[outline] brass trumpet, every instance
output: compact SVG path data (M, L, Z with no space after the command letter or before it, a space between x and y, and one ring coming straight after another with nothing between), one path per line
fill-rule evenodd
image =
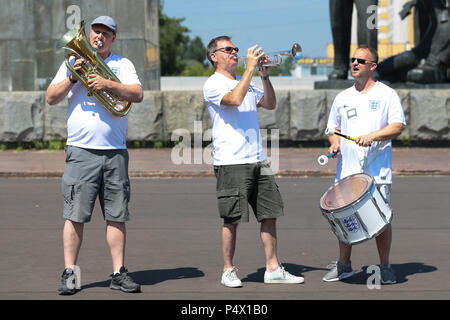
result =
M124 100L112 93L107 91L96 91L89 88L88 81L90 74L97 74L105 79L115 81L120 83L120 81L107 65L104 61L92 47L87 39L84 27L84 21L81 21L79 28L74 28L69 31L57 42L56 49L64 49L70 52L66 53L65 63L67 67L78 81L85 86L88 91L88 96L94 96L103 104L106 109L114 115L121 117L127 115L131 109L132 103ZM69 61L73 55L75 59L82 58L85 60L82 64L82 68L77 71L70 65Z
M279 66L282 64L283 60L283 56L301 57L300 56L302 51L302 47L297 43L294 43L291 49L289 50L272 53L265 54L262 58L262 62L258 62L257 67L264 67ZM238 56L238 59L240 59L245 61L246 57Z

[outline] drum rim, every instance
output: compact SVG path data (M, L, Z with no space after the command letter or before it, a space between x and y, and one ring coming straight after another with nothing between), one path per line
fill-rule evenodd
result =
M327 188L327 189L322 195L319 200L319 207L322 212L328 213L332 214L340 212L354 206L359 203L364 199L366 198L368 194L372 194L373 188L376 187L375 181L373 177L369 174L365 173L357 173L344 177L344 178L340 180L335 182L334 184ZM344 206L333 210L326 209L321 206L321 201L323 197L325 194L339 183L356 175L365 175L371 178L372 181L366 192L363 193L359 198Z

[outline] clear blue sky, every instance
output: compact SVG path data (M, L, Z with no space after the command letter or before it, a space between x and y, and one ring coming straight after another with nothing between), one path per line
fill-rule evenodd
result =
M205 47L211 38L221 35L230 35L234 44L245 54L247 48L256 44L263 47L265 52L272 52L289 50L294 42L298 42L303 47L303 57L326 57L326 49L327 43L332 43L332 39L329 18L329 0L159 0L163 7L163 13L172 18L186 18L181 24L190 30L189 35L191 39L197 36L201 38Z

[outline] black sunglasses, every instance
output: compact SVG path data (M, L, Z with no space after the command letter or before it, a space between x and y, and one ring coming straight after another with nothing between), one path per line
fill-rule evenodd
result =
M234 49L234 51L239 52L239 48L235 47L234 47L226 46L228 47L219 48L213 51L214 54L216 51L220 51L228 53L231 53Z
M351 60L351 63L355 62L355 59L358 63L359 64L366 64L366 62L370 62L374 63L376 62L360 58L355 58L353 57L349 60Z

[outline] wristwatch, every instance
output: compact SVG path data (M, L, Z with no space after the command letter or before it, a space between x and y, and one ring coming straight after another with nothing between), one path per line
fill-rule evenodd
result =
M268 80L269 79L269 75L265 75L267 76L261 76L261 79L264 80Z
M68 76L70 82L73 84L77 83L78 80L77 79L73 79L72 77L72 73L70 76L69 74L69 78Z

